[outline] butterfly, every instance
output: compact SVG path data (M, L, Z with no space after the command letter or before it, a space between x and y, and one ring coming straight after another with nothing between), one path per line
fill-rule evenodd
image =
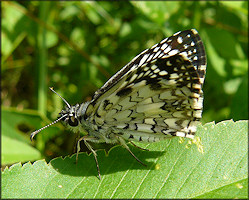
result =
M93 154L96 162L99 177L100 179L100 171L96 151L89 143L104 143L121 145L129 151L136 160L143 164L131 151L126 143L130 142L135 145L132 141L143 142L156 142L177 136L189 138L193 138L196 132L196 128L201 119L203 107L203 93L202 88L204 81L206 70L206 56L204 46L198 33L195 29L178 32L156 44L149 49L145 50L134 58L125 66L108 80L101 88L94 93L92 100L84 103L71 106L67 101L51 88L50 89L59 96L66 103L66 108L61 111L57 120L46 126L32 133L30 137L31 141L35 135L42 130L60 121L64 123L66 127L75 132L88 133L78 140L76 159L77 161L80 148L80 142L83 141L87 147Z

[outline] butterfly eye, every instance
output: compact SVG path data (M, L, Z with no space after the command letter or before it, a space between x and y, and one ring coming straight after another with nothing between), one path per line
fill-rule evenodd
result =
M73 116L71 116L68 121L68 124L71 126L78 126L78 120Z

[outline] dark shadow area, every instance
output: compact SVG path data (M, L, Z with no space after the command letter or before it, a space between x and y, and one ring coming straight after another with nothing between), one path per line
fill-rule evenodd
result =
M131 146L130 147L131 150L145 165L146 163L147 167L137 162L127 150L120 146L117 146L111 150L107 156L104 150L97 150L97 157L99 165L101 175L111 174L116 172L125 171L129 169L134 170L134 169L145 170L152 170L154 169L153 165L157 163L145 161L150 159L155 159L161 156L166 152L154 151L144 151ZM88 155L85 153L80 153L79 156L78 162L76 165L76 154L70 157L65 157L64 159L60 158L56 158L50 161L51 164L59 173L74 176L98 176L96 164L94 158L92 154Z

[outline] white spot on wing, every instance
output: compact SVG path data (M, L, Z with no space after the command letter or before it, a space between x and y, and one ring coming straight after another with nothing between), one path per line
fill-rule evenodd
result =
M166 54L170 51L171 51L171 47L169 45L164 51L165 55Z
M153 51L153 52L157 52L159 49L159 47L156 47Z
M172 56L177 54L179 51L177 49L173 49L175 50L170 50L172 51L168 52L168 55Z
M171 73L173 74L170 74L170 79L174 79L179 78L179 75L175 73Z
M146 66L145 68L144 66L144 71L148 71L150 68Z
M174 128L175 129L179 128L176 123L176 121L179 119L173 118L167 118L169 119L165 119L164 122L164 123L170 127Z
M138 105L136 109L137 112L140 113L144 113L152 115L152 114L157 113L158 113L158 110L160 110L160 106L161 107L166 103L162 102L157 102L159 103L155 103L147 105Z
M140 66L145 62L149 55L150 54L145 54L141 60L140 59L139 66Z
M126 127L128 125L124 124L119 124L115 127L122 129Z
M177 97L172 95L171 91L168 90L160 94L160 99L164 100L165 99L176 99Z
M182 57L186 60L188 60L188 54L186 52L183 52L179 54L183 56Z
M171 62L169 61L167 61L166 64L168 66L172 66Z
M185 137L186 134L183 132L176 132L176 136L181 137Z
M159 43L162 44L167 41L168 38L166 38Z
M178 35L181 31L179 31L174 34L172 35L174 36Z
M195 29L191 29L192 33L194 34L198 34L198 33Z
M155 55L152 53L148 59L149 62L153 57Z
M141 78L141 77L145 74L141 72L138 76L137 79Z
M177 40L177 41L180 45L183 41L183 38L182 37L178 37Z
M168 72L164 70L165 71L161 71L160 70L159 75L163 76L168 74Z
M138 74L134 74L129 81L130 84L132 82L137 78Z
M146 75L150 74L151 71L148 71L144 73L144 76L148 76Z
M153 70L154 70L158 67L156 65L152 65L151 68Z
M158 51L154 56L153 59L157 58L158 56L161 52L162 51Z
M136 64L134 64L131 68L130 70L132 71L136 69L138 65Z
M160 68L159 70L158 68L154 70L154 73L156 73L160 72Z
M151 124L152 125L156 124L154 120L152 119L154 118L147 118L143 121L147 124Z
M169 45L166 43L161 46L161 50L165 50L165 48Z
M136 124L137 128L138 131L151 132L152 126L148 124Z

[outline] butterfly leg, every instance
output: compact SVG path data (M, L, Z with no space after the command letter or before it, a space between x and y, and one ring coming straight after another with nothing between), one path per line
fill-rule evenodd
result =
M78 160L78 156L80 149L80 142L83 140L88 149L93 153L95 160L98 172L99 179L101 179L101 176L98 162L97 158L97 154L95 150L92 147L87 141L87 140L92 141L92 140L96 140L97 139L92 137L86 136L84 136L80 138L77 143L77 147L76 160L76 164Z
M142 149L140 150L151 151L148 149L146 149L138 146L134 143L131 141L129 141L131 144L137 148Z
M136 157L129 148L126 143L124 139L120 137L117 137L118 140L122 146L126 148L133 157L140 163L145 166L148 166L145 164Z

